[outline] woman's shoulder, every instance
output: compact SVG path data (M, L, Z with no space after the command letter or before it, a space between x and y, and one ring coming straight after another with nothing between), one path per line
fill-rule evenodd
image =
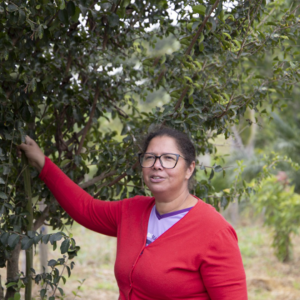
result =
M199 200L195 207L195 212L194 217L198 219L201 223L206 225L209 228L213 228L214 231L219 229L232 228L232 227L228 221L223 217L221 213L216 210L217 209L210 204L209 204L198 198Z
M154 205L155 200L154 197L140 195L136 195L136 196L129 198L128 198L121 200L123 205L123 206L130 207L143 208Z

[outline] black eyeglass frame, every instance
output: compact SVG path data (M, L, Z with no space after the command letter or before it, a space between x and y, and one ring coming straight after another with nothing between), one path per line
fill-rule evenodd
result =
M145 153L140 153L138 154L140 166L143 168L152 168L156 162L157 159L159 159L161 166L166 169L171 169L175 168L178 162L180 156L181 157L185 160L187 160L184 157L179 154L171 153L163 153L162 155L158 156L152 153L147 153L147 152ZM167 154L171 154L176 156L176 161L174 167L170 168L166 167L164 167L162 162L161 160L161 156L165 155L169 155ZM142 166L141 157L142 155L146 155L144 154L150 154L154 156L155 158L153 165L149 167L144 167Z

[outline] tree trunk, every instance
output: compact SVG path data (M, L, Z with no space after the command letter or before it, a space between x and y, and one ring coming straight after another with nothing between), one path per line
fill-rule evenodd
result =
M31 182L31 178L29 168L28 160L24 153L22 153L22 162L24 167L25 167L23 175L24 177L24 186L25 192L27 199L26 211L28 212L27 219L28 222L27 227L27 233L33 230L33 216L32 199ZM25 285L25 300L31 300L32 286L32 272L31 270L33 266L33 250L32 246L28 249L26 249L26 277L27 281Z
M40 241L39 247L40 265L40 272L43 273L48 271L48 245L41 242ZM39 205L39 209L42 213L45 210L46 206L45 202L44 204L44 200L43 198ZM48 233L47 226L42 225L40 230L40 234L41 233L44 235Z
M41 242L40 241L39 247L40 265L40 272L43 273L48 271L48 245ZM47 227L46 226L42 226L41 231L44 235L48 233Z
M21 247L21 243L19 243L12 252L11 255L11 256L7 261L7 283L12 282L17 282L19 278L18 273L19 275L19 265L18 267L19 262L19 258ZM15 290L13 287L9 287L6 292L5 299L6 300L7 300L11 297L14 298Z
M0 275L0 300L4 300L4 291L2 290L4 290L2 286L1 277Z

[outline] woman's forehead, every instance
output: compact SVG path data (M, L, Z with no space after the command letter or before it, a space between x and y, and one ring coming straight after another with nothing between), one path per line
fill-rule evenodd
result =
M157 154L170 153L172 153L181 154L179 149L178 148L176 141L174 138L167 136L159 136L152 139L149 144L146 152L149 152Z

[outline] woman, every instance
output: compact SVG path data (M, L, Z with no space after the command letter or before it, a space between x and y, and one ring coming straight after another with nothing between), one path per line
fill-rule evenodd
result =
M44 181L60 204L74 220L86 227L100 233L117 237L117 253L115 267L115 274L120 292L120 299L144 300L155 299L235 300L246 300L247 296L245 274L235 231L215 209L189 193L189 183L195 168L195 148L189 139L185 134L169 128L163 128L149 134L145 141L143 152L139 157L143 172L144 181L152 193L154 197L137 196L133 198L110 202L95 200L73 182L54 164L44 155L36 143L26 136L26 143L20 146L27 156L30 164L39 170L40 178Z

